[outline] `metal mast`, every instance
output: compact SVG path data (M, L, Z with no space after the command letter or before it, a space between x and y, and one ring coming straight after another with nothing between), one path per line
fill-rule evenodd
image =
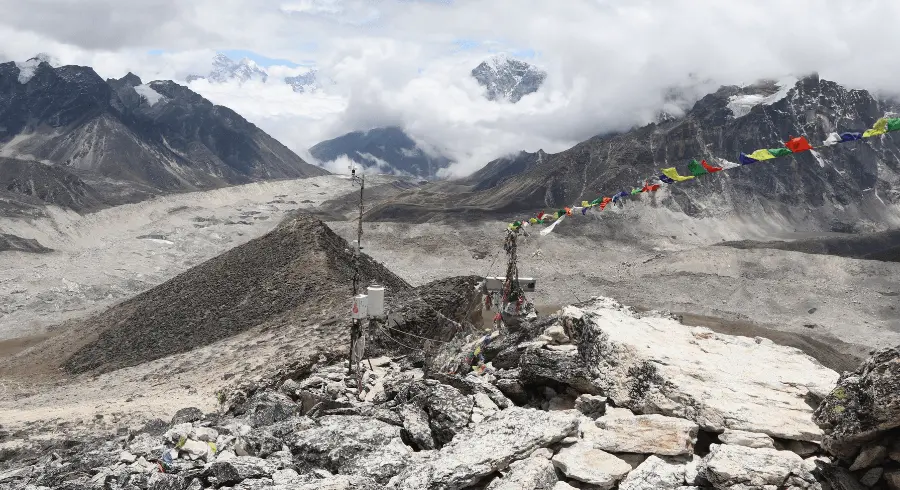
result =
M352 292L354 299L359 293L359 289L361 277L360 269L361 239L363 230L362 223L364 208L364 188L365 182L364 175L356 175L356 169L351 166L351 183L354 184L358 182L360 186L357 237L353 252L353 265L354 271L352 285ZM355 364L362 359L355 356L357 351L361 351L364 347L360 342L364 342L362 328L362 320L354 318L351 326L350 345L350 352L348 373L352 373Z

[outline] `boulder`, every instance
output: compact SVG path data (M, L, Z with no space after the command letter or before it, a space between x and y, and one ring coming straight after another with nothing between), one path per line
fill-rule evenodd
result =
M883 445L872 445L863 449L855 459L849 469L851 471L857 471L873 467L881 464L887 458L887 448Z
M562 325L558 324L554 324L546 328L543 334L551 343L556 344L567 344L570 342L570 338L566 334L564 329Z
M884 472L884 469L879 467L880 468L872 468L864 473L859 482L867 487L871 487L875 485L881 478Z
M399 406L398 411L403 420L403 428L401 435L404 441L417 450L426 450L435 449L436 445L429 424L427 414L420 407L410 404Z
M576 432L577 426L577 413L573 411L547 412L516 407L512 407L498 412L474 428L464 430L451 442L439 450L427 454L419 453L420 459L409 464L394 480L395 487L402 490L435 489L454 490L473 485L489 475L507 467L516 460L525 458L537 449L549 446Z
M808 457L813 455L820 451L820 447L818 444L804 441L793 441L790 440L786 441L780 441L776 446L777 449L788 450L793 452L803 457Z
M258 427L267 426L290 418L299 413L301 407L285 394L277 392L261 392L254 395L247 403L246 411L248 423L253 427Z
M738 445L753 448L768 448L775 449L774 440L769 436L765 434L737 430L727 429L717 437L723 444Z
M592 382L593 377L577 351L553 351L541 348L529 348L522 353L519 361L520 379L524 384L539 385L549 383L561 383L572 387L581 393L600 394L600 390Z
M675 490L685 485L685 464L676 464L668 462L656 456L651 455L639 466L629 473L619 486L619 490Z
M541 457L532 457L513 462L502 478L495 479L484 490L519 490L523 489L538 490L552 490L558 480L553 464L548 459Z
M162 473L154 473L149 476L147 490L186 490L189 482L181 476Z
M851 473L844 468L824 462L816 463L818 471L817 473L826 485L824 488L830 488L833 490L866 490L866 487L861 484Z
M561 313L568 334L575 339L593 383L616 404L644 414L659 414L692 420L705 430L716 432L732 429L763 433L785 439L816 441L822 439L822 430L812 422L809 401L821 398L833 387L839 375L797 349L777 345L766 339L722 335L705 328L685 326L673 319L656 313L636 313L607 298L596 298L581 308L566 306Z
M625 415L619 411L602 416L592 423L581 424L582 436L586 442L595 448L615 453L635 453L665 455L673 456L693 453L699 429L697 424L688 420L660 415Z
M559 481L553 488L553 490L578 490L574 487L568 483L563 481Z
M251 478L270 477L276 470L271 464L260 458L249 456L238 456L224 461L217 461L213 463L207 468L205 472L208 477L214 477L219 485L230 485L242 482L243 480Z
M700 476L718 489L739 489L762 488L769 485L773 488L813 488L817 483L811 472L807 469L802 458L793 452L764 448L752 448L735 445L713 444L709 453L701 462L698 468Z
M606 410L606 397L587 394L582 394L575 400L575 404L574 408L586 416L592 418L596 418L605 414Z
M891 490L900 490L900 470L895 470L887 472L883 473L883 478L888 489Z
M345 416L330 415L319 418L316 427L304 430L296 434L291 444L291 449L297 459L319 468L324 468L336 474L364 475L384 483L403 468L411 451L401 442L401 428L370 417L349 415Z
M296 485L290 485L278 490L384 490L385 487L370 478L348 475L335 475L311 483Z
M473 400L465 395L458 389L448 385L438 384L428 388L425 404L425 409L434 438L438 444L442 445L451 441L455 435L466 427L474 404Z
M854 457L863 445L879 438L889 430L900 427L900 346L879 351L860 365L856 371L844 373L833 389L815 411L814 419L825 431L826 435L822 447L832 454L846 461Z
M204 415L200 409L195 407L189 407L187 408L182 408L175 413L170 424L172 426L185 423L192 423L203 419Z
M579 443L563 448L553 457L552 462L566 477L598 487L603 490L611 489L632 470L632 465L613 455L584 443Z

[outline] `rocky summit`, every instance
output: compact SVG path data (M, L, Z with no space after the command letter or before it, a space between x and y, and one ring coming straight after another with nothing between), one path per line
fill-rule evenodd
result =
M58 441L24 441L6 453L0 467L0 489L94 488L129 489L380 489L489 490L513 489L728 490L873 489L896 490L900 468L896 432L900 425L896 408L898 349L879 351L856 371L838 375L802 352L760 339L727 336L680 324L673 316L658 312L638 312L600 296L550 316L528 319L518 329L481 332L444 327L444 341L423 345L425 357L398 343L373 348L360 373L348 374L348 362L324 357L308 360L304 366L241 381L220 395L218 409L206 413L194 407L182 407L169 421L155 420L111 434ZM464 281L440 294L446 298L474 287ZM394 341L411 331L401 326L385 335ZM464 309L479 300L449 301Z

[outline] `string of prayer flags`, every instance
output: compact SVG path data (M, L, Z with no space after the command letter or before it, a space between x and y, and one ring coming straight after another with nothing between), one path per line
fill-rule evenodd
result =
M669 168L661 169L664 175L668 177L674 181L681 182L695 178L694 176L683 176L679 175L675 167L671 167Z
M784 144L791 152L796 153L807 151L811 150L812 148L808 141L805 137L801 136L800 137L792 138ZM781 155L774 155L777 156L783 156Z
M794 153L810 151L820 147L812 147L806 137L795 137L791 136L783 148L759 149L749 154L739 153L739 164L720 159L717 166L709 164L706 160L691 160L688 164L689 175L680 175L675 167L665 168L657 177L646 180L641 188L634 188L630 191L621 191L610 197L599 197L591 201L583 200L580 206L565 207L550 214L539 212L535 216L524 221L514 221L508 225L509 230L517 231L530 225L545 224L550 225L540 232L542 236L548 234L567 216L580 212L585 216L590 208L598 207L601 212L612 202L618 203L620 200L648 192L654 192L660 189L663 184L673 184L740 166L792 155ZM900 118L880 118L872 127L863 133L857 132L829 133L821 147L828 147L843 143L850 142L885 134L894 131L900 131Z
M864 132L862 136L863 138L867 138L879 135L885 134L888 130L888 118L881 118L874 124L872 128Z

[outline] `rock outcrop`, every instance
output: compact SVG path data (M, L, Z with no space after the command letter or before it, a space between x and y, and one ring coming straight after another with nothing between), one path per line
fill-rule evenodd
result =
M776 345L766 339L728 336L717 334L706 328L685 326L674 320L652 315L642 316L608 299L596 299L580 308L564 307L561 318L569 336L575 339L597 387L618 405L643 414L659 414L691 420L707 431L720 432L729 429L757 432L780 438L816 442L821 440L823 431L812 421L809 400L820 399L830 392L839 375L796 349Z

